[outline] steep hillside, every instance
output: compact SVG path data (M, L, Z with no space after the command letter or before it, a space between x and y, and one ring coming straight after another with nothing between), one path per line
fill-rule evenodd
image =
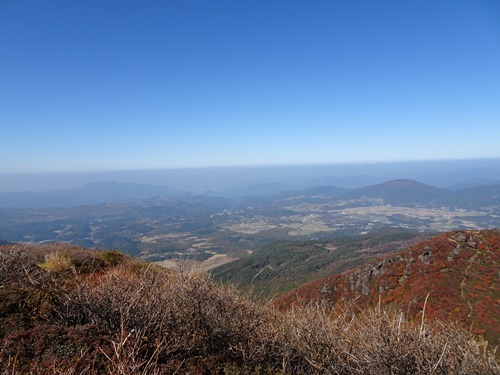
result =
M384 305L393 304L411 317L421 317L424 313L424 305L426 300L425 313L426 317L457 321L474 333L483 335L493 345L500 345L500 230L489 230L450 232L419 243L401 252L389 255L345 273L311 282L278 298L273 302L281 309L312 301L322 301L332 306L339 302L355 301L361 307L380 303Z
M394 228L386 228L377 233L359 236L347 237L338 237L325 240L302 241L286 241L269 244L242 259L223 265L212 270L212 276L217 280L231 283L242 289L246 290L251 288L258 297L264 300L282 294L307 282L324 276L341 273L347 269L351 269L376 256L401 250L429 236L430 235Z

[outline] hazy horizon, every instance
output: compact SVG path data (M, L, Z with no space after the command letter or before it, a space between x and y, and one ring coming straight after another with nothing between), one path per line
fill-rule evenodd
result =
M201 193L209 190L222 191L245 188L253 184L280 183L289 184L295 187L321 185L342 185L338 182L344 179L356 180L353 177L374 177L384 180L407 178L442 187L446 187L458 183L479 178L500 179L500 158L480 159L406 161L377 163L345 163L331 164L255 166L190 168L99 171L75 172L15 173L0 173L0 192L31 191L51 191L79 187L89 183L106 181L160 185L176 189Z
M312 3L288 1L150 1L126 3L117 0L72 2L26 0L0 3L0 48L5 59L0 59L0 126L3 140L0 152L0 174L35 173L201 168L252 166L382 163L390 161L499 158L500 131L500 23L500 2L447 0L437 2L365 1L319 1Z

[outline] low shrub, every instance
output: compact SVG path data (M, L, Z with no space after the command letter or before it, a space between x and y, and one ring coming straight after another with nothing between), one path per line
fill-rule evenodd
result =
M9 253L0 248L1 259L11 265L17 276L12 279L0 264L0 291L19 291L9 295L10 301L0 317L0 374L24 373L39 374L102 374L368 374L499 374L500 368L493 354L454 324L442 322L407 321L401 313L379 307L361 311L352 306L330 312L320 305L310 305L281 314L269 305L258 304L232 287L218 284L208 275L196 270L172 271L149 264L124 262L89 272L46 272L37 266L44 254L55 253L54 249L27 255L22 251ZM71 259L77 259L70 250L67 255ZM29 303L20 299L28 296ZM82 253L79 259L87 259Z
M107 265L115 266L122 262L124 257L123 253L120 252L115 250L107 250L102 252L102 258Z

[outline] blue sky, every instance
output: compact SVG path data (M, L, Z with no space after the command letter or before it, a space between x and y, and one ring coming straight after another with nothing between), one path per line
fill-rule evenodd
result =
M111 170L221 166L367 162L500 157L500 1L383 1L255 1L193 1L185 0L155 1L19 1L0 2L0 173Z

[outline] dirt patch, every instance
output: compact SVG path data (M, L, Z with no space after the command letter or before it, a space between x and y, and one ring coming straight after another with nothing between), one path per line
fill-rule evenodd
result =
M216 254L202 263L201 266L205 271L212 269L219 266L233 261L237 259L239 258L237 258L231 257L226 254Z
M216 254L208 259L202 262L191 259L183 259L179 258L166 260L155 263L163 267L170 269L190 269L194 268L199 269L206 271L210 270L219 266L233 261L239 259L237 258L228 256L227 254Z

